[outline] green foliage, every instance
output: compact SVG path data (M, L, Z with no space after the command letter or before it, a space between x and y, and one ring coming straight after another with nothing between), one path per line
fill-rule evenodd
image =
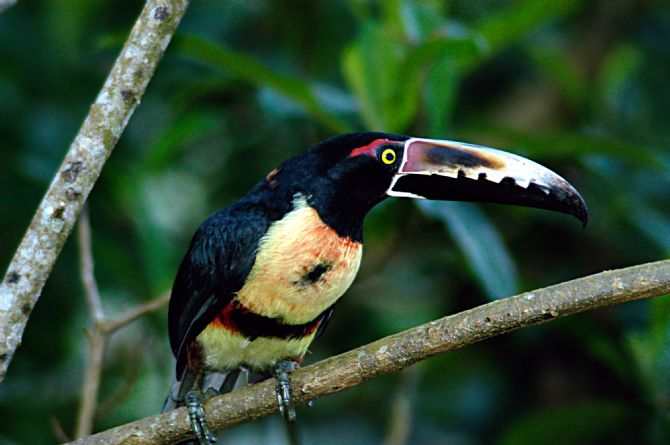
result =
M620 402L595 401L576 402L569 405L545 409L526 416L511 425L508 430L504 432L500 441L501 445L527 444L540 443L549 445L566 443L583 444L592 443L607 438L617 440L618 429L621 424L635 420L635 413L631 408Z
M199 221L237 198L281 161L327 137L350 130L376 130L464 140L524 154L563 174L582 191L592 214L587 230L563 215L528 209L455 203L419 204L391 199L375 209L366 222L366 253L360 276L340 305L325 335L313 347L314 361L425 321L498 298L599 271L667 257L670 252L670 54L670 7L660 2L498 0L493 2L456 0L311 2L201 0L193 4L90 199L96 273L107 313L112 316L166 291ZM396 388L411 392L413 418L408 443L667 443L670 438L670 304L666 298L599 311L522 331L423 363L412 376L388 376L316 403L312 410L300 410L308 438L335 443L383 443ZM0 16L0 252L6 265L33 212L125 38L140 5L129 2L42 2L19 2ZM57 441L51 419L72 433L87 348L83 331L89 322L78 276L76 244L69 242L33 314L21 346L0 389L0 443L52 443ZM97 430L158 411L167 390L172 371L164 309L114 336L105 361ZM282 430L270 419L224 433L222 443L266 443Z
M495 299L516 294L518 289L518 273L514 262L500 235L488 218L473 204L454 202L444 202L426 201L419 203L419 207L428 215L442 221L450 232L453 241L462 251L470 267L486 295Z

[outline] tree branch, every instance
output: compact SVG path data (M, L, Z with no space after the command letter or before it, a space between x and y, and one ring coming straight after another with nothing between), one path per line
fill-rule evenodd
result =
M86 365L84 379L82 384L80 405L75 432L75 438L81 438L90 434L92 430L98 399L98 391L102 373L105 353L109 337L96 325L88 334L89 346L89 356Z
M87 333L90 349L81 390L81 397L80 406L75 433L75 438L84 437L91 434L97 402L99 385L102 372L106 347L108 338L101 328L105 316L100 295L94 273L90 222L88 208L84 206L79 217L78 230L78 235L80 258L80 273L85 295L89 305L93 326Z
M148 0L145 5L98 96L38 208L10 264L0 287L0 383L4 378L9 364L20 342L29 316L60 252L75 223L83 205L110 154L138 104L155 69L185 11L189 0Z
M130 323L143 316L159 309L168 303L170 298L170 293L169 291L156 298L135 308L130 309L113 320L107 320L103 325L104 330L108 335L113 333Z
M81 277L85 295L93 318L96 323L104 319L104 314L101 299L94 275L94 265L91 242L91 232L89 214L87 206L84 206L79 217L78 232L78 237L80 257L80 265Z
M377 376L400 370L423 359L523 327L542 323L560 317L596 308L663 295L670 292L670 260L666 260L593 275L500 300L430 322L374 342L299 370L293 374L292 387L295 403L302 404L318 397L345 389ZM139 443L166 444L192 437L186 409L182 408L164 414L156 415L134 422L73 442L75 444L102 444ZM209 424L216 431L273 413L278 410L273 381L265 381L211 399L206 405Z
M75 433L75 438L80 438L90 435L93 427L98 399L98 391L103 369L105 353L109 339L113 333L144 315L156 310L168 303L170 293L168 292L157 298L135 308L129 310L115 319L108 319L105 314L94 273L94 265L92 249L91 230L88 208L84 206L79 219L78 228L78 236L80 256L80 265L81 277L93 324L92 328L87 331L90 351L85 370L84 379L81 390L81 400Z
M0 13L4 12L7 9L12 6L16 4L16 0L0 0Z

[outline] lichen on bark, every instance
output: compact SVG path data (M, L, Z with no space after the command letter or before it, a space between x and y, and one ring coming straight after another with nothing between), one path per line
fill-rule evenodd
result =
M3 379L10 361L21 340L26 323L59 254L76 221L86 199L144 92L185 11L189 0L149 0L145 4L121 52L74 140L40 204L14 256L0 285L0 383Z

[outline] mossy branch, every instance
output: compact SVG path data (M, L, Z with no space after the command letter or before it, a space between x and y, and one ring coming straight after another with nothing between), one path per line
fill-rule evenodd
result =
M147 0L145 5L111 71L40 204L8 268L0 287L0 383L4 378L6 371L16 349L20 343L27 321L58 256L76 221L84 203L100 174L104 165L140 101L160 59L171 39L185 11L189 0Z
M670 292L670 260L666 260L593 275L497 301L436 320L374 342L299 370L293 374L292 387L296 403L303 404L324 395L340 391L380 375L397 371L426 358L523 327L539 324L550 320L596 308L664 295ZM170 412L145 418L77 441L72 444L169 444L192 437L186 409L181 408ZM273 413L278 410L273 381L265 381L212 399L205 404L209 424L215 430L220 430Z

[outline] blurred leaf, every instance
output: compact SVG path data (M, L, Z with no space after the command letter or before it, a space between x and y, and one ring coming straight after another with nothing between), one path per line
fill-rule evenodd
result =
M452 202L418 201L418 206L428 215L441 221L449 231L454 241L460 248L483 291L492 299L496 299L516 294L518 289L518 272L514 261L497 230L486 216L475 204Z
M352 46L345 53L343 60L343 67L345 75L360 104L363 119L368 129L404 133L417 114L422 83L421 78L431 63L437 62L431 72L430 107L442 110L438 118L442 124L447 117L463 67L482 53L482 48L477 41L468 38L460 39L442 37L424 42L416 46L405 45L383 25L375 24L367 27Z
M586 103L590 87L588 81L578 70L574 59L562 49L545 41L535 41L530 44L529 50L531 58L544 74L544 75L553 80L565 98L569 100L572 106L576 109L580 109Z
M634 112L630 107L640 106L640 104L631 100L634 93L635 85L633 78L641 63L641 55L638 49L631 45L622 45L609 53L606 61L600 75L600 94L605 106L605 111L617 113L617 110L628 109L628 112Z
M426 93L427 117L429 124L429 131L432 137L439 138L447 136L452 114L457 98L457 90L461 79L460 74L460 65L445 57L434 64L429 73L426 83Z
M318 100L309 84L294 77L278 73L255 59L245 54L233 52L216 43L197 36L181 36L175 37L172 50L200 61L212 64L228 72L232 75L258 86L270 87L300 105L316 119L332 131L340 133L348 131L348 125L337 117L325 110Z
M442 12L443 6L441 1L431 0L424 0L419 2L412 0L391 0L382 3L383 8L384 22L390 27L402 32L404 39L413 44L424 40L428 36L437 28L438 28L444 19Z
M640 374L639 382L646 395L647 400L659 412L666 416L670 409L670 381L667 377L670 373L670 296L665 296L651 301L651 321L646 331L629 333L628 338L628 345Z
M446 19L443 12L445 9L445 2L441 0L424 0L419 2L411 0L404 0L401 4L401 16L405 31L412 42L417 42L425 40L438 30L442 25Z
M404 54L403 47L392 34L382 25L374 24L366 27L352 46L345 51L342 62L345 76L359 103L362 117L368 130L400 133L404 132L417 109L419 87L418 83L399 83L399 72Z
M408 69L425 66L427 62L440 59L447 58L451 59L453 64L459 65L486 54L486 50L480 41L474 38L464 37L440 36L441 37L428 40L412 48L402 65Z
M658 246L666 255L670 255L670 217L655 209L647 203L640 197L628 200L626 207L626 211L622 212L638 230Z
M540 159L566 159L573 160L585 155L605 155L620 158L643 167L661 171L665 166L662 157L651 147L643 147L605 136L571 133L542 133L530 130L522 130L494 125L481 124L476 127L462 131L464 138L471 134L476 135L478 139L491 139L507 146L501 148L523 154Z
M657 298L650 301L650 309L651 313L650 324L650 329L652 334L660 338L663 338L670 335L670 296L666 296Z
M626 422L632 421L635 417L635 412L624 403L617 401L594 400L582 402L536 411L517 420L503 434L500 441L500 445L537 444L550 445L583 444L592 443L596 440L615 435L618 428Z
M218 127L220 120L214 113L205 111L192 111L177 119L174 119L171 125L165 128L163 133L157 138L152 148L147 151L147 156L146 163L149 170L156 170L164 168L174 160L179 151L187 147L189 143L206 134L211 132Z
M519 0L510 7L493 15L475 27L475 33L481 36L488 46L490 53L494 53L513 42L525 37L540 26L564 16L580 7L583 0L547 0L539 2L535 0Z
M591 355L617 374L622 381L628 381L633 373L631 369L630 360L630 355L625 353L618 338L607 337L601 333L595 333L586 331L574 340L583 343L585 348ZM599 330L598 326L593 326L591 330Z

